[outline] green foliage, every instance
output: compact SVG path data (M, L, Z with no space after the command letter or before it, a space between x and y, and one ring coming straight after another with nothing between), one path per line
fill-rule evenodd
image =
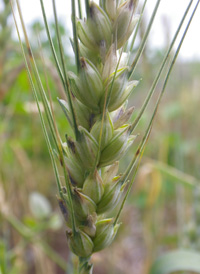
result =
M186 250L176 250L167 253L158 258L155 262L151 268L150 273L151 274L168 274L173 273L179 271L191 271L196 273L200 273L200 254L197 252Z

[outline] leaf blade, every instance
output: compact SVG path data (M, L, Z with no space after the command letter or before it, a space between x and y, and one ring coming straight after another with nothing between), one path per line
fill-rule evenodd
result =
M176 271L193 271L199 273L200 273L200 253L195 252L195 251L181 249L179 250L171 251L159 257L153 264L150 270L150 274L167 274L172 273Z

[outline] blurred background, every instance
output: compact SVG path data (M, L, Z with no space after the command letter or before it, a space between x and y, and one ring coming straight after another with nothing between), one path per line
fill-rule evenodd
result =
M151 265L159 255L167 251L183 248L200 252L200 129L199 124L200 86L200 42L197 33L197 21L194 21L180 56L176 64L168 84L167 90L159 109L148 144L146 148L134 186L121 218L122 224L118 234L112 245L104 251L94 254L93 261L95 265L94 274L145 274L149 273ZM56 184L50 159L44 138L37 109L29 83L16 33L8 0L0 0L0 274L59 274L70 273L70 264L71 258L65 238L65 226L57 204L56 195L57 191ZM141 80L139 85L132 95L129 104L135 106L135 112L132 119L136 116L151 86L178 22L172 20L174 15L179 16L179 10L184 10L186 1L177 1L177 6L172 7L167 0L168 4L169 9L166 9L166 3L162 6L153 30L135 74L135 79ZM33 1L27 1L21 0L22 9L28 29L29 36L42 78L44 80L43 66L41 60L41 47L44 58L48 81L54 104L56 118L62 137L66 132L70 133L69 126L57 102L57 97L63 98L63 90L54 65L43 24L40 10L32 9L32 5L39 5ZM71 34L70 15L65 21L61 13L60 29L65 45L65 56L69 70L75 70L73 56L69 40ZM136 131L140 134L141 138L145 131L155 103L157 94L152 100ZM152 6L148 5L136 44L136 50L146 28ZM136 149L136 142L129 153L122 161L121 170L128 164ZM49 20L53 40L56 44L55 28L50 11ZM157 88L157 93L161 90L162 80ZM66 14L71 9L66 7ZM58 11L62 8L58 4ZM26 8L28 2L30 6Z

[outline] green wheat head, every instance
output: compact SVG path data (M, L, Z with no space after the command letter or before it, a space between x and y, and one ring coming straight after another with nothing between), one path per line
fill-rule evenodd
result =
M158 8L160 0L155 5L148 27L137 52L133 54L135 40L147 0L144 3L140 15L136 14L138 4L138 0L100 0L98 5L92 1L85 0L86 18L82 18L82 12L81 2L78 0L78 19L75 7L75 0L72 0L73 46L76 61L77 73L73 73L66 70L61 39L59 32L55 1L53 0L54 15L56 24L60 58L61 62L59 63L52 41L46 17L43 1L41 0L41 4L44 20L49 41L58 71L66 93L67 100L57 99L73 130L74 136L66 136L66 140L61 140L54 118L54 114L41 82L29 42L18 2L17 3L26 40L31 68L28 67L24 50L22 46L29 77L38 106L43 129L52 161L56 177L59 193L58 203L65 219L67 228L66 232L68 244L73 253L79 257L79 273L92 273L93 265L89 262L92 254L105 248L111 244L115 237L120 226L118 220L134 180L143 151L151 130L153 121L166 86L167 81L181 46L195 10L199 2L198 1L171 62L161 91L147 129L138 147L132 146L136 137L135 129L151 98L164 67L167 63L169 55L190 7L193 1L190 2L168 50L142 107L133 123L129 123L134 107L127 108L128 99L138 84L138 80L134 79L134 71L143 50ZM123 174L119 174L118 169L120 160L130 147L136 151L132 160ZM43 102L50 132L53 138L53 144L49 139L46 126L40 109L38 95ZM58 159L63 169L65 181L63 187L57 169ZM116 206L118 209L115 215L110 217L110 213ZM131 174L131 182L127 181Z

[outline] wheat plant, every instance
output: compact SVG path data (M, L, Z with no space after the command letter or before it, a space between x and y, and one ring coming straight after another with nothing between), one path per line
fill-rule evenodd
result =
M164 92L170 74L189 26L200 1L197 1L191 16L188 21L173 57L169 60L175 41L191 7L193 1L190 1L163 60L159 70L144 102L134 121L129 123L134 107L127 107L128 99L139 83L138 79L134 79L134 73L150 32L153 23L161 0L157 1L144 36L137 51L135 52L135 42L138 32L147 0L143 4L139 12L138 5L139 0L100 0L98 4L92 1L85 0L84 6L80 1L71 0L72 14L73 38L71 42L74 51L76 63L76 74L66 70L62 40L59 32L58 19L55 0L52 0L59 48L59 52L55 52L46 16L43 0L40 0L45 25L56 66L66 94L66 99L57 99L73 131L73 136L66 135L66 140L61 140L57 127L50 93L46 94L41 81L29 41L18 0L16 1L26 43L26 48L22 44L18 27L17 29L28 74L37 104L44 133L52 161L58 188L58 203L66 223L66 239L71 250L79 259L79 267L73 271L82 274L92 273L93 266L91 260L92 254L105 248L112 243L121 225L119 218L134 181L142 154L151 131L152 126L159 104ZM134 145L137 134L136 128L154 92L164 68L168 63L168 68L164 83L159 95L147 128L138 146ZM119 161L128 149L132 149L134 155L124 173L118 173ZM63 170L64 180L62 180L57 167L59 163ZM45 119L41 111L39 101L43 102L45 113Z

